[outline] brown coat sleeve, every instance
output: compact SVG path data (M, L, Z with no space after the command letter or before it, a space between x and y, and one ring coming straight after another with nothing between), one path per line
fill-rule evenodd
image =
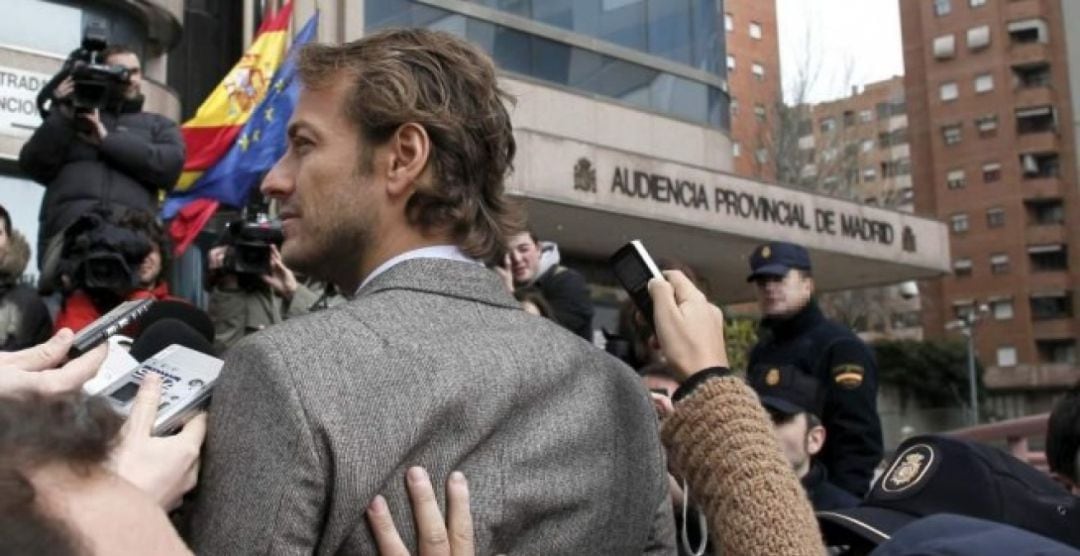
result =
M783 456L768 417L753 391L737 376L708 379L676 405L676 411L663 424L662 439L667 448L672 468L688 481L692 496L707 516L711 537L721 554L762 555L822 556L824 550L814 513L801 485Z

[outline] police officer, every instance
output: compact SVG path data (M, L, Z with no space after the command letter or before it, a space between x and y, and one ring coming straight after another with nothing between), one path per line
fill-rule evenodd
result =
M750 385L755 391L772 419L775 432L785 456L802 484L815 510L824 511L850 508L859 505L859 499L852 494L828 481L828 472L817 456L827 443L827 432L821 421L823 390L815 377L789 366L770 368L766 373L754 375Z
M766 379L769 372L775 369L781 372L796 371L816 377L825 388L822 421L831 438L819 455L832 483L860 497L867 491L875 468L882 457L882 432L876 406L877 384L876 364L869 348L846 327L826 319L813 298L814 288L809 255L803 247L790 243L774 242L759 247L751 254L749 282L754 283L763 318L758 342L751 351L748 363L748 379L752 384Z

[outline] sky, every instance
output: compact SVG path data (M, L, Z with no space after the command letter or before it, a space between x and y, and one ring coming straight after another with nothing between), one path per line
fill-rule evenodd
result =
M781 70L786 102L822 102L850 95L851 88L903 74L903 59L898 0L777 0Z

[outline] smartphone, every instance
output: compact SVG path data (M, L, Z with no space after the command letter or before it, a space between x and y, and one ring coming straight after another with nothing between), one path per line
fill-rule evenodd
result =
M71 347L68 354L68 358L75 358L93 349L141 317L155 301L152 299L140 299L122 303L76 333Z
M663 276L652 258L639 240L633 240L622 247L611 257L610 264L616 278L628 294L651 327L653 323L653 305L648 290L648 282L655 277L663 280Z

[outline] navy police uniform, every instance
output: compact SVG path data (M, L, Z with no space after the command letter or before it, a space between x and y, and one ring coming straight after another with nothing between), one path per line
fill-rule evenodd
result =
M764 318L758 341L750 353L747 372L751 385L775 369L781 372L796 371L815 377L825 388L821 418L829 436L819 459L827 470L830 482L861 498L868 490L875 468L882 458L883 446L881 426L876 404L877 388L876 364L871 351L851 330L825 318L815 301L811 300L804 308L787 318ZM790 243L775 242L756 248L750 259L751 274L748 281L766 277L783 277L791 268L810 272L810 257L804 248Z
M815 377L790 367L785 366L771 369L765 373L754 375L749 382L774 420L786 421L801 413L812 414L821 420L824 389ZM829 481L827 469L816 454L811 461L809 470L800 480L814 509L818 511L824 511L850 508L858 505L860 500L852 494ZM827 427L825 446L831 441Z

